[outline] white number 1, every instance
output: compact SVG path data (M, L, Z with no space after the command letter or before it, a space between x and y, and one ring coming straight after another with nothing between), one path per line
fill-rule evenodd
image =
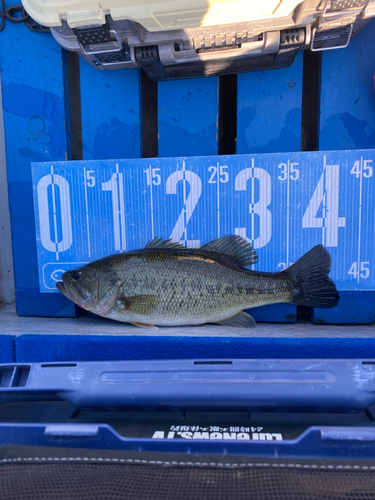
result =
M110 191L112 195L112 204L113 220L114 236L115 250L120 251L126 251L125 215L124 188L123 185L123 174L118 172L118 165L116 165L116 173L113 174L110 180L102 184L102 191Z

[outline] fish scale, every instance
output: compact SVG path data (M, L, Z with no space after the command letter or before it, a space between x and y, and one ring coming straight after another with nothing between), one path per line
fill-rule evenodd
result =
M207 244L199 249L188 249L170 241L155 239L142 249L110 256L63 274L63 282L58 284L59 290L80 306L105 317L144 326L172 326L217 323L235 326L254 326L254 320L242 310L279 302L289 302L308 305L315 304L319 307L334 307L339 299L335 284L328 276L331 264L330 255L322 245L315 247L287 270L277 273L264 273L246 269L243 264L249 265L256 262L257 257L250 244L238 236L226 236Z
M163 321L167 324L199 324L211 321L218 321L235 314L244 308L271 302L268 297L271 292L273 302L275 295L275 285L265 278L255 279L251 271L228 269L218 263L210 263L200 260L185 258L182 262L174 260L167 261L155 252L146 263L128 261L129 266L124 266L127 272L117 274L123 284L122 286L128 296L148 295L151 293L159 298L152 316L153 323ZM119 319L125 312L116 308L108 316L114 319ZM285 292L284 280L278 278L280 299ZM140 320L139 315L128 310L129 319ZM148 273L153 274L156 278L154 287L147 278ZM262 293L256 294L257 286ZM267 285L272 287L267 293ZM137 286L131 286L135 281Z

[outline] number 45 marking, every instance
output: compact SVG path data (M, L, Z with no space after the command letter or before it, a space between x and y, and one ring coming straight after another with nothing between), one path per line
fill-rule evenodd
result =
M348 274L353 276L353 278L358 279L359 276L364 279L368 278L370 275L369 262L363 262L357 263L359 262L353 262L348 272ZM360 264L360 271L359 269L359 265L357 264Z

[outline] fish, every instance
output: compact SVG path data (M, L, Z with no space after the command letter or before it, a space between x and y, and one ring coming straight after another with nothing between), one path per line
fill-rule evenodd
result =
M245 328L255 327L255 319L244 310L265 305L284 302L319 308L330 308L338 305L339 295L335 283L329 276L331 265L331 255L321 243L314 247L288 268L280 272L260 272L246 268L259 261L256 252L248 241L237 235L227 235L212 241L198 248L187 248L180 244L160 238L153 238L144 248L111 255L63 273L62 280L56 284L59 291L79 306L100 316L142 327L155 328L162 326L200 325L208 323Z

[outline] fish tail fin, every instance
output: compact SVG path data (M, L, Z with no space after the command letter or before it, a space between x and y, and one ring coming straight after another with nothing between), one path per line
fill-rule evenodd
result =
M293 283L294 295L292 302L296 305L301 305L319 308L328 308L335 307L339 301L339 293L333 280L328 276L331 268L331 256L324 246L320 244L313 248L287 269L282 272L287 274Z

